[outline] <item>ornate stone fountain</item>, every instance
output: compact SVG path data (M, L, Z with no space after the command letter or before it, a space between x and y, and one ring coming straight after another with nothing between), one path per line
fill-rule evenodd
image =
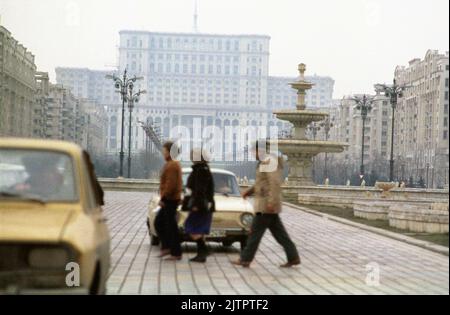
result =
M306 64L300 64L298 68L300 75L299 80L290 84L293 88L297 90L298 97L296 109L279 110L274 113L278 119L288 121L294 125L292 134L290 138L286 138L278 139L278 149L288 157L289 170L288 181L288 185L293 186L307 186L314 185L312 178L312 174L313 158L320 153L339 153L344 151L346 144L332 141L314 141L307 138L305 133L307 126L313 122L321 121L326 119L329 114L322 112L314 111L306 109L305 99L306 91L312 88L313 84L307 81L304 76L306 69Z

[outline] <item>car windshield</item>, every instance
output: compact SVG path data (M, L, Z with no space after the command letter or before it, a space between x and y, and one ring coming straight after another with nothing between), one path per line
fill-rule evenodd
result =
M240 192L239 187L237 183L236 177L233 175L215 172L212 172L214 182L215 192L218 194L240 196ZM183 186L186 186L188 176L190 175L190 172L183 172Z
M55 202L62 201L69 202L78 200L74 176L74 170L72 160L68 155L61 153L51 151L37 150L11 149L0 149L0 200L13 199L33 200L43 202Z

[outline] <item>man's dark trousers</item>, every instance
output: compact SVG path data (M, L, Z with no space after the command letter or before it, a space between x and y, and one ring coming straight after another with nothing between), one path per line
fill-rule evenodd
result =
M290 238L278 214L264 214L258 213L254 219L249 237L245 248L241 254L241 262L252 262L257 251L262 238L268 228L276 240L284 249L286 253L288 262L299 260L299 255L295 245Z
M172 256L178 257L182 255L180 234L178 226L176 219L177 214L177 210L179 202L172 200L163 200L164 206L160 210L155 220L155 227L161 242L161 249L169 249Z
M168 239L165 224L165 212L160 209L160 210L156 216L154 224L157 234L161 243L161 249L164 250L168 250L169 248Z

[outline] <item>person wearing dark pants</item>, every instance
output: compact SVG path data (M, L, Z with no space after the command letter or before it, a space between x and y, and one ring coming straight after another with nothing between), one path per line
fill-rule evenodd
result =
M253 149L258 163L256 171L256 177L254 186L242 194L244 198L255 195L254 206L256 214L251 229L247 243L241 254L240 260L231 262L234 264L249 267L254 258L262 238L268 228L276 240L285 250L287 258L287 262L280 267L292 267L301 263L300 257L295 245L290 238L283 224L279 215L282 207L281 196L281 191L283 164L282 158L267 152L268 147L264 147L264 150L259 149L259 140Z
M161 257L169 254L170 252L170 248L168 242L168 238L166 234L165 220L166 220L164 216L166 212L160 210L155 217L155 219L154 226L160 241L161 249Z
M182 257L181 242L181 238L177 222L175 221L178 206L179 202L170 200L163 200L164 207L160 209L158 214L155 219L155 227L158 234L160 238L161 244L161 257L165 256L169 254L173 257Z
M208 249L206 245L205 238L210 232L213 214L215 210L214 193L214 181L204 153L202 149L194 149L191 153L191 159L193 163L192 167L192 171L187 180L182 208L183 211L189 211L189 215L185 222L185 233L189 235L191 239L197 243L197 255L189 261L200 263L205 263L208 255Z
M160 211L164 213L163 225L164 227L164 232L166 240L166 245L170 252L171 256L176 260L182 256L181 243L181 238L179 228L176 220L177 212L179 201L169 200L163 200L164 208Z
M254 219L251 230L251 233L248 239L247 244L244 250L241 254L241 262L252 262L257 251L262 237L268 228L276 240L284 249L286 253L288 262L294 262L300 259L295 245L292 241L287 233L281 220L279 214L258 213Z
M182 173L180 165L178 161L174 160L178 155L178 148L173 142L166 142L163 146L162 152L166 162L161 173L160 182L160 210L155 222L156 229L161 241L161 251L160 258L170 254L169 260L181 260L182 255L180 234L177 222L177 208L181 201L182 183Z

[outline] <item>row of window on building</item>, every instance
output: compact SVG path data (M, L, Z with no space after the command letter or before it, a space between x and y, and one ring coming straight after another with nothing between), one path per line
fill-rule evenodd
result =
M240 51L240 40L225 40L214 38L202 38L200 39L196 37L190 38L186 37L182 38L162 37L157 38L153 37L150 37L149 44L149 49L179 49L208 50L231 51ZM137 35L127 39L127 47L136 48L144 48L144 42L142 38L138 39ZM256 40L252 40L247 46L247 51L263 51L263 45Z
M210 65L203 64L199 65L195 64L187 65L189 64L169 63L165 64L161 63L156 64L151 62L149 65L148 73L153 74L157 73L160 74L174 74L197 75L230 75L239 76L240 74L238 65L231 66L229 65L216 65L208 64ZM248 68L247 67L245 75L250 76L262 76L262 69L256 66L252 66ZM137 63L136 61L132 61L131 64L127 64L127 68L134 72L145 73L141 63Z
M192 55L188 54L161 54L149 53L149 60L154 61L156 60L161 61L169 61L176 60L174 61L195 62L199 61L204 63L205 61L223 63L221 62L230 63L232 62L237 63L241 62L239 55L217 55L195 54ZM143 55L142 52L137 53L133 53L127 52L127 59L131 59L133 60L138 59L142 59ZM254 56L252 57L247 57L247 63L261 63L263 58Z
M181 86L185 87L189 86L190 89L194 88L197 86L201 87L204 86L208 88L215 86L216 88L223 87L228 88L226 87L232 86L236 87L240 85L240 80L218 79L213 80L212 78L206 79L179 79L176 77L171 78L164 78L166 79L159 78L157 79L153 78L149 78L149 88L155 87L160 88L164 87L168 88L172 86L174 87ZM261 87L261 80L257 79L253 80L244 80L246 86L250 86Z

